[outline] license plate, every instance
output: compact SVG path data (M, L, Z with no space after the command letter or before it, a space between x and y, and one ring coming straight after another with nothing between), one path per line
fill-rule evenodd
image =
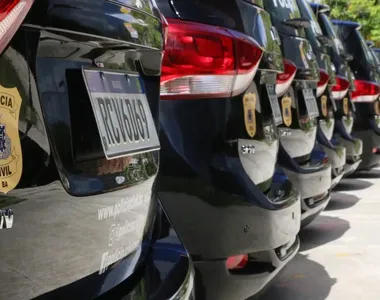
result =
M83 74L98 128L104 153L107 159L111 159L133 154L141 153L159 149L160 145L156 129L147 99L145 94L143 85L138 74L130 74L92 69L83 69Z
M273 115L274 123L275 121L276 126L283 123L281 111L278 100L275 90L275 86L273 85L266 85L266 88L272 111Z
M319 111L318 107L317 102L312 89L304 89L302 90L305 101L306 106L308 113L308 115L310 118L319 116Z

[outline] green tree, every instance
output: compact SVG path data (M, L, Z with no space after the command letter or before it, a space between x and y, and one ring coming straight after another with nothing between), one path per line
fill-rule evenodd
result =
M320 2L322 2L329 5L331 8L331 17L337 19L355 21L361 24L362 26L361 32L367 40L371 40L375 42L378 47L380 47L380 0L324 0Z

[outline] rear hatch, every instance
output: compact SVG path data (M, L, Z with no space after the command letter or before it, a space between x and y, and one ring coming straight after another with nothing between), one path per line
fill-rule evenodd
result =
M21 144L18 148L16 134L12 137L17 165L17 174L22 174L17 188L0 197L1 209L14 211L13 227L8 230L1 230L0 246L3 266L0 272L2 297L8 299L28 299L43 295L43 299L94 299L126 281L130 284L124 286L125 295L136 286L150 294L155 291L156 285L146 286L146 281L142 282L150 251L157 200L155 180L158 169L158 155L160 146L156 130L158 124L159 80L163 41L160 16L151 1L52 0L48 1L36 1L22 27L14 37L9 47L0 56L1 65L0 80L2 91L14 96L20 111L19 126Z
M354 73L355 79L355 85L356 89L352 93L352 100L354 103L357 111L356 118L354 125L354 130L360 131L363 130L373 129L376 134L380 136L380 131L376 123L377 109L377 103L375 102L378 98L380 94L380 75L377 68L374 56L360 32L361 25L354 22L334 20L333 22L335 26L338 35L342 41L346 49L355 59L350 62L350 66Z
M326 5L311 3L311 6L318 19L318 21L324 35L333 42L331 47L328 48L328 52L333 62L336 72L336 84L332 89L332 96L335 101L336 110L334 114L337 122L337 129L348 138L350 133L352 132L355 111L355 107L351 100L350 91L355 90L355 85L353 73L349 65L349 62L352 57L346 50L342 42L337 34L329 17L330 13L330 7Z
M279 100L283 110L287 109L284 103L291 103L291 118L288 127L291 128L291 135L284 135L281 139L282 144L290 156L297 159L301 163L305 163L310 159L310 155L315 143L316 133L317 129L316 124L316 119L319 115L319 112L315 97L315 92L319 78L319 67L310 42L306 38L306 34L304 28L311 24L306 20L301 18L301 14L296 1L280 1L273 0L265 2L264 7L270 13L273 24L278 30L281 40L281 45L284 58L294 64L297 69L292 87Z
M184 158L197 173L204 176L213 155L224 153L233 158L239 159L251 181L259 186L262 191L267 191L271 186L277 158L279 140L272 113L271 100L276 104L277 99L273 97L276 74L283 71L282 56L275 28L272 27L269 14L261 7L263 3L239 0L222 2L213 0L192 1L172 0L174 1L158 0L158 6L170 23L176 26L176 20L193 22L201 27L206 24L229 30L238 38L251 39L264 51L258 67L260 73L246 85L247 90L233 91L231 97L226 96L220 97L192 95L176 95L174 101L167 100L165 94L162 98L161 105L162 115L161 122L163 131L179 155ZM174 121L180 126L187 142L191 145L193 155L172 137ZM255 101L253 115L246 115L251 109L247 104L254 96ZM266 81L270 78L272 86L271 95L261 81ZM247 131L248 122L255 122L251 130ZM198 116L196 124L191 120L194 115ZM181 115L182 111L187 114L187 118ZM170 35L168 44L172 45ZM241 149L247 149L247 154ZM168 85L164 82L165 90Z
M335 119L334 118L334 112L336 108L335 103L330 94L330 87L336 84L335 69L328 53L328 47L332 47L332 40L324 36L314 13L311 8L309 3L305 0L296 0L300 9L301 16L310 21L310 26L305 29L307 38L310 42L317 59L320 70L320 81L318 82L317 95L317 101L320 113L319 126L328 141L331 139L333 135ZM324 139L318 139L318 141L328 147L332 145Z

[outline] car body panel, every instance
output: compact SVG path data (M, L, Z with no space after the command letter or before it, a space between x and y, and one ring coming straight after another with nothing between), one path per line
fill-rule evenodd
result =
M231 293L238 293L240 299L245 299L254 295L282 269L298 250L297 234L300 228L300 196L285 176L276 176L275 169L279 142L279 138L272 114L266 84L276 84L276 74L283 71L282 54L268 14L263 8L261 1L224 1L204 0L200 1L158 0L158 6L166 18L182 20L217 26L253 37L265 52L255 77L245 92L236 96L223 98L188 99L160 100L160 137L162 149L161 156L160 197L182 239L194 261L197 274L196 292L199 299L231 299ZM253 266L264 264L272 271L260 275L260 284L247 286L241 276L226 268L226 261L229 256L247 254L253 258L248 261ZM257 104L255 108L256 130L254 137L248 135L244 121L243 99L250 92L257 96ZM288 247L291 242L287 259L281 261L275 249ZM251 281L258 278L254 267L242 270ZM220 277L210 276L210 272L218 272ZM223 280L223 289L219 285Z
M82 66L115 72L125 79L125 73L137 75L142 79L140 88L145 95L156 126L158 122L159 79L163 40L161 20L151 1L129 1L128 8L119 2L98 1L36 1L36 3L6 50L0 56L2 68L0 79L2 87L18 89L22 103L20 108L19 133L22 164L16 165L23 171L17 188L0 197L1 209L14 210L13 227L1 231L0 245L3 267L0 272L2 296L8 299L40 298L45 299L93 299L99 297L117 299L129 295L135 297L175 297L179 293L184 293L191 297L193 276L192 263L178 237L173 232L172 240L177 240L176 252L170 246L165 255L171 259L164 258L161 229L155 224L160 221L156 182L159 163L158 148L107 160L101 146L101 141L82 74Z

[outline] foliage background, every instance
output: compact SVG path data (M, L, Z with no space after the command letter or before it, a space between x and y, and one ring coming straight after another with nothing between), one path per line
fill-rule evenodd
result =
M359 22L363 26L361 31L367 40L371 40L376 43L377 47L380 47L380 0L321 0L319 1L313 1L327 4L332 8L331 14L332 18L337 19L347 20Z

